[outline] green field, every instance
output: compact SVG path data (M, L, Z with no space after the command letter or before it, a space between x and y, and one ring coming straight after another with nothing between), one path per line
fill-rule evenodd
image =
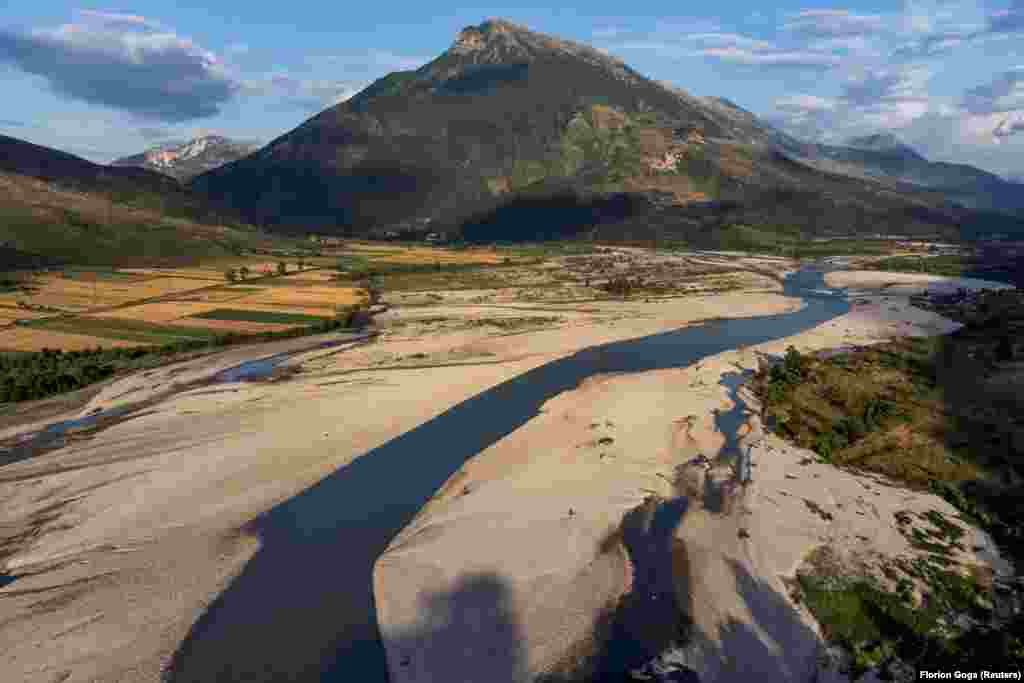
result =
M158 324L141 321L109 318L76 317L74 318L52 318L29 323L32 327L61 332L90 335L102 338L113 339L158 345L186 340L207 340L215 337L220 333L199 328Z
M887 258L864 266L865 269L872 270L903 272L917 272L935 275L950 276L960 276L968 267L968 262L966 258L961 256L931 256L929 257L897 257Z
M63 278L72 280L91 279L94 277L98 280L105 281L139 279L139 275L132 273L125 273L113 269L101 268L90 268L68 267L61 270L61 274Z
M261 323L270 323L293 324L299 325L319 323L329 319L328 317L279 312L246 310L223 308L225 309L216 309L188 317L199 319L231 321Z

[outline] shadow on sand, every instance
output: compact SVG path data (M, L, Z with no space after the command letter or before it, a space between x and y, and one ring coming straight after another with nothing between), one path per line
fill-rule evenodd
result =
M685 367L709 355L794 334L848 311L845 298L807 294L822 287L822 273L805 269L787 279L786 294L804 297L805 306L794 314L717 321L638 339L590 348L522 374L461 403L416 428L364 454L300 494L257 517L247 528L261 539L260 548L241 573L196 622L166 668L164 679L170 683L228 681L354 681L373 683L388 681L384 652L377 627L372 578L374 563L389 543L439 487L470 458L535 417L546 401L595 374Z

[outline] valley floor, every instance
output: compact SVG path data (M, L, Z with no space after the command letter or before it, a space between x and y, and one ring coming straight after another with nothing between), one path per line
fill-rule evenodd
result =
M267 552L260 516L371 452L491 387L587 347L671 330L703 320L784 313L799 307L770 276L796 267L792 262L705 256L733 279L721 290L613 301L504 297L501 290L386 294L391 309L377 318L381 333L372 341L349 340L339 347L302 351L322 339L310 338L237 349L119 380L105 387L71 418L116 406L143 408L100 430L70 436L63 447L0 467L0 596L0 668L14 681L156 681L175 659L174 680L211 680L210 671L179 654L193 624ZM439 667L466 634L452 628L432 642L423 640L424 598L452 593L467 577L499 574L510 613L516 616L520 654L509 660L509 681L559 669L572 642L585 638L596 615L634 582L630 561L608 540L625 514L651 496L670 497L678 490L677 467L700 455L712 458L727 444L715 418L736 408L735 382L756 367L760 354L779 354L790 344L805 350L875 342L899 335L941 334L956 328L948 320L910 306L906 295L926 285L919 276L849 272L834 274L829 285L862 289L848 314L794 337L716 355L688 368L596 377L548 401L541 414L473 457L447 481L376 563L373 582L392 680L428 680L425 666ZM738 653L760 652L762 666L798 667L817 641L813 619L788 604L779 576L791 575L806 553L821 543L868 543L888 552L903 538L879 521L890 507L941 508L942 500L874 484L823 465L801 466L805 454L763 437L756 419L744 412L740 445L759 444L746 540L738 537L737 517L717 515L700 496L676 535L689 550L689 581L680 580L681 599L723 656L714 666L725 681ZM330 562L359 562L360 548L331 548L309 557L261 561L285 572L257 598L282 604L272 632L251 627L221 641L224 659L237 658L230 680L282 679L306 672L325 647L336 647L347 603L345 571L330 571ZM245 361L283 351L294 352L275 381L210 384L215 373ZM6 426L0 440L15 440L43 424ZM411 643L433 654L409 664L402 649ZM835 513L827 523L805 500ZM399 468L381 490L396 488L403 473Z

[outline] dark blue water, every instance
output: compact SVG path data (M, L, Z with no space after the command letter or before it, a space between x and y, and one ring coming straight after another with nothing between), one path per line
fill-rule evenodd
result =
M244 569L195 624L175 654L165 678L169 681L352 681L382 683L389 680L376 620L372 574L374 562L435 491L467 460L535 417L544 403L593 375L684 367L720 352L791 335L825 322L849 310L842 292L825 291L821 271L807 268L785 279L785 293L803 298L805 306L795 313L746 319L721 320L633 340L602 345L541 366L483 392L373 450L256 519L248 529L260 537L261 547ZM508 649L516 652L515 628L508 628ZM686 505L675 500L667 510L682 515ZM659 512L658 529L671 526Z

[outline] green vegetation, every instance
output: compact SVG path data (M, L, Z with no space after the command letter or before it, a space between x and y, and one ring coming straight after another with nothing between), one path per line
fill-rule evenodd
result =
M62 353L58 350L44 350L38 353L0 355L0 402L15 402L40 398L73 390L104 379L114 374L120 363L137 361L148 353L143 349L131 349L99 350Z
M1024 294L995 292L983 295L972 307L942 312L967 324L961 331L943 338L901 340L827 358L810 357L789 348L784 361L758 373L756 383L767 423L780 434L838 466L878 472L895 481L941 495L960 512L960 521L975 524L987 531L1017 567L1024 561L1024 398L1018 367L1024 352L1018 340L1024 328ZM831 638L853 653L856 673L896 661L942 669L983 661L1024 664L1024 617L994 618L990 592L954 562L957 552L968 550L962 525L935 511L921 514L896 512L896 525L919 557L893 558L883 574L903 589L894 592L870 576L847 574L839 567L814 567L799 579L798 592ZM922 586L928 597L922 604L913 601L908 588L912 580Z
M586 173L595 183L596 189L607 191L618 190L625 179L640 174L642 167L637 122L627 115L605 106L598 105L590 107L576 115L570 122L559 141L557 158L546 160L517 160L513 167L510 182L511 190L518 191L550 178L570 178L581 172Z
M216 332L200 328L153 323L137 320L83 316L79 317L55 317L26 322L25 326L39 328L53 331L94 336L101 338L137 342L147 344L158 344L180 340L190 340L195 339L204 340L216 336Z
M850 675L855 680L871 669L886 669L901 661L903 668L953 669L980 662L1021 663L1023 652L1019 619L1001 630L991 629L992 606L979 579L950 570L944 558L935 555L895 561L885 572L896 588L884 586L877 578L850 573L830 557L826 549L822 548L812 554L806 567L798 573L793 597L805 604L822 626L826 638L843 646L852 656ZM923 580L929 587L928 599L919 604L912 593L913 579Z
M13 240L21 250L45 255L82 265L159 264L179 264L194 263L204 259L237 255L257 242L257 233L235 228L226 228L220 233L175 219L155 219L151 222L141 222L123 206L115 205L109 218L67 207L48 216L41 216L29 206L0 205L0 236L5 240Z
M934 365L937 340L908 339L829 359L805 356L790 347L782 364L774 366L759 377L759 386L764 402L766 419L778 432L803 447L812 449L824 460L837 464L875 471L923 488L932 480L959 481L978 475L978 467L948 452L943 436L947 430L945 411Z
M821 242L810 241L800 229L792 226L764 224L753 226L745 224L733 224L724 227L717 231L714 237L716 241L715 248L723 250L740 251L802 259L810 259L831 256L858 255L879 255L891 252L892 242L888 240L862 239L840 239ZM684 249L693 248L693 244L678 247Z
M967 258L961 256L946 255L942 256L907 257L891 257L865 265L863 269L870 270L905 272L917 272L935 275L950 276L959 276L970 266Z
M105 267L95 267L91 268L76 266L70 266L61 269L61 277L72 280L93 279L104 281L130 280L138 277L137 274L121 272L113 268Z
M0 292L6 293L23 291L28 292L35 290L31 279L19 274L0 274Z
M452 289L493 288L501 282L495 271L520 264L510 260L496 264L474 263L397 263L379 262L373 263L363 260L344 265L336 277L341 282L362 283L368 290L391 291L409 291L431 289Z
M201 338L180 339L154 346L125 349L105 349L98 347L93 350L69 352L50 350L34 353L18 353L0 354L0 403L34 400L78 389L121 373L153 367L180 359L182 354L211 351L230 345L293 338L336 330L361 328L369 322L366 312L359 307L354 306L341 311L336 318L323 320L313 325L283 331L252 334L239 334L231 333Z
M261 323L306 324L322 322L327 319L321 316L280 312L248 310L221 308L193 315L188 317L202 319Z

